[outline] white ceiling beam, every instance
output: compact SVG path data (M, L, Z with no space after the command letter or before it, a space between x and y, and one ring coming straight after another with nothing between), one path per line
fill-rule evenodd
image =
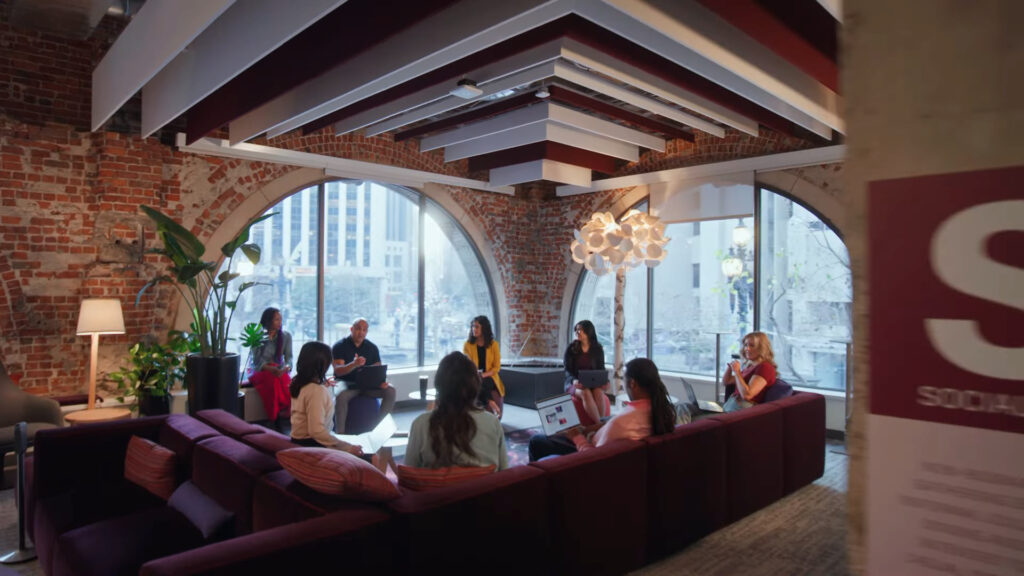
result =
M689 91L678 87L661 78L614 58L600 51L571 39L566 39L563 57L584 66L593 71L607 76L664 99L677 105L686 108L745 133L755 136L759 136L759 123L754 120Z
M720 138L725 137L725 131L722 127L692 115L680 111L659 101L643 96L602 79L590 73L564 63L557 63L555 73L558 77L581 86L633 105L663 117L694 128Z
M840 162L846 158L846 145L831 146L722 162L651 172L595 181L590 186L561 186L556 189L557 196L567 196L598 191L618 189L660 183L712 177L747 171L764 172Z
M139 11L113 44L93 71L91 121L93 131L99 130L109 118L222 13L233 4L235 0L150 0Z
M146 137L173 120L243 71L339 6L347 0L308 0L290 3L277 0L247 0L233 5L211 24L181 53L143 87L142 112L142 136Z
M516 109L500 115L482 120L459 128L420 139L420 152L425 152L503 132L518 127L547 121L550 116L547 102L539 101L535 104Z
M326 173L339 176L374 180L382 182L406 185L431 182L506 194L514 194L514 188L507 186L493 186L486 182L424 171L334 157L245 143L232 145L226 139L202 138L190 145L186 144L187 139L185 133L177 133L176 144L179 150L197 154L312 168L323 169Z
M591 170L587 168L550 160L544 159L491 169L489 173L489 180L492 185L509 185L542 180L547 180L571 185L586 186L591 183Z
M767 109L825 138L832 138L831 130L844 131L844 123L840 116L841 101L838 95L738 30L730 26L692 0L579 0L577 11L580 15L632 41L709 79Z
M819 4L821 4L837 22L842 22L842 0L818 0Z
M556 122L580 130L611 139L663 152L666 144L663 139L549 102L539 102L530 106L517 109L452 130L420 139L420 152L437 149L507 131L520 126L547 121Z
M637 146L610 139L550 121L510 129L506 131L459 143L445 148L445 161L449 162L542 141L552 141L622 159L632 162L639 160L639 151Z
M273 129L291 130L337 110L565 15L571 11L576 0L501 0L463 0L417 23L401 33L370 48L365 52L231 122L229 126L231 141L240 142Z
M482 67L467 73L450 77L438 83L390 102L372 108L335 123L334 128L335 135L341 135L385 120L436 102L451 102L453 108L468 105L468 100L448 94L462 77L471 79L485 92L474 100L478 101L501 90L497 89L499 80L502 87L514 82L513 87L532 82L534 78L542 79L547 76L537 76L538 66L557 59L561 53L562 39L557 39ZM272 137L277 129L269 133ZM410 120L406 124L416 121Z

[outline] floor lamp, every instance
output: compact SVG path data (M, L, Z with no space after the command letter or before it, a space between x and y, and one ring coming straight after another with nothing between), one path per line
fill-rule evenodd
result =
M120 301L116 299L84 299L81 303L77 329L77 335L81 336L86 335L91 335L90 373L88 403L87 409L92 410L95 404L96 386L96 376L98 356L99 335L104 334L124 334L125 330L123 316Z

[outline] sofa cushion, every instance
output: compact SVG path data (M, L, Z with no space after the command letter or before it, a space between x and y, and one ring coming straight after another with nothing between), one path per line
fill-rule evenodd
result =
M129 441L125 457L124 474L126 479L142 487L157 496L165 500L171 497L177 484L177 459L174 452L150 440L133 435Z
M825 451L826 410L824 395L805 392L798 392L791 396L780 400L774 403L783 410L784 448L783 474L784 480L784 494L789 494L821 477L824 473Z
M191 478L193 452L196 444L204 440L221 435L218 431L206 424L192 417L182 414L168 415L159 430L156 440L159 444L177 453L179 464L179 482Z
M549 526L559 545L553 547L552 572L560 574L621 574L640 567L646 558L647 522L647 446L641 441L618 440L597 448L532 463L529 465L545 471L549 486ZM596 538L595 534L615 535L608 538ZM608 497L611 486L616 496Z
M198 411L195 416L204 423L208 424L222 433L236 439L240 438L245 435L259 433L267 430L260 426L246 422L234 415L222 409L210 409Z
M269 430L263 431L265 432L244 435L239 439L244 443L257 449L267 454L273 455L282 450L295 448L297 445L291 441L289 437L275 431Z
M399 485L413 491L422 491L439 488L455 484L494 473L495 465L483 467L476 466L472 467L445 467L436 469L420 468L398 465L397 470Z
M518 466L453 486L422 492L405 491L400 498L390 501L387 506L396 513L396 530L392 531L394 541L406 543L405 565L398 572L406 574L463 574L475 567L481 573L523 574L550 573L548 561L552 544L548 523L548 482L541 470L528 466ZM528 550L530 553L502 553L502 543L514 542L516 550ZM459 543L457 553L453 553L452 543L454 537ZM561 541L563 535L557 534L557 541Z
M351 512L369 509L379 510L380 505L321 493L298 481L289 471L281 469L262 476L254 488L253 497L253 531L259 531L318 517L340 511Z
M246 534L252 530L252 495L255 484L262 475L280 469L278 462L272 457L229 437L219 436L203 441L195 447L192 481L206 494L223 507L235 514L235 534Z
M731 413L718 415L711 418L721 423L725 429L726 455L726 481L728 501L728 521L733 522L778 500L783 494L783 410L776 402L761 404Z
M782 399L793 395L794 392L792 386L787 382L781 378L777 377L774 383L765 390L764 402L770 402Z
M326 448L299 447L277 452L277 458L281 465L303 484L319 492L354 499L368 501L384 501L396 498L400 495L397 489L383 473L365 460L343 451Z
M674 433L646 438L648 450L648 561L660 558L672 553L725 525L727 508L725 485L726 458L724 432L720 423L710 419L702 419L694 422L676 427Z
M58 539L54 553L52 576L126 576L138 574L141 566L147 561L202 546L204 542L199 532L177 511L165 505L98 522L67 532Z
M230 537L233 524L234 514L223 508L215 501L204 493L190 481L186 481L175 490L168 501L168 506L180 512L202 535L205 541L214 541Z

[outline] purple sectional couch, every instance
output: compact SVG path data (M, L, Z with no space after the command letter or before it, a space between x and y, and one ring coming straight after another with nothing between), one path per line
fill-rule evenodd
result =
M672 553L723 526L761 508L823 475L825 398L815 394L799 394L737 413L712 417L679 427L671 434L637 441L619 441L598 449L531 464L431 492L406 492L386 505L358 502L320 494L301 484L278 465L273 453L293 446L286 437L217 410L200 412L194 417L175 415L39 432L33 473L34 535L42 568L47 575L120 574L151 575L305 573L325 565L355 573L414 574L433 572L519 574L620 574ZM234 514L231 538L208 542L175 510L122 478L125 447L132 434L150 438L178 454L180 479L189 479L220 506Z

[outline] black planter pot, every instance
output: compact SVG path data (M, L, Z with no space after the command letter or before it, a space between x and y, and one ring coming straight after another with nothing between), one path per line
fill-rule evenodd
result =
M241 417L241 404L238 397L240 358L239 354L230 354L224 357L204 357L196 355L186 356L186 383L188 390L188 414L193 415L200 410L213 409L221 409Z
M143 394L138 398L139 416L150 416L161 415L170 413L170 395L156 396L152 396L147 394Z

